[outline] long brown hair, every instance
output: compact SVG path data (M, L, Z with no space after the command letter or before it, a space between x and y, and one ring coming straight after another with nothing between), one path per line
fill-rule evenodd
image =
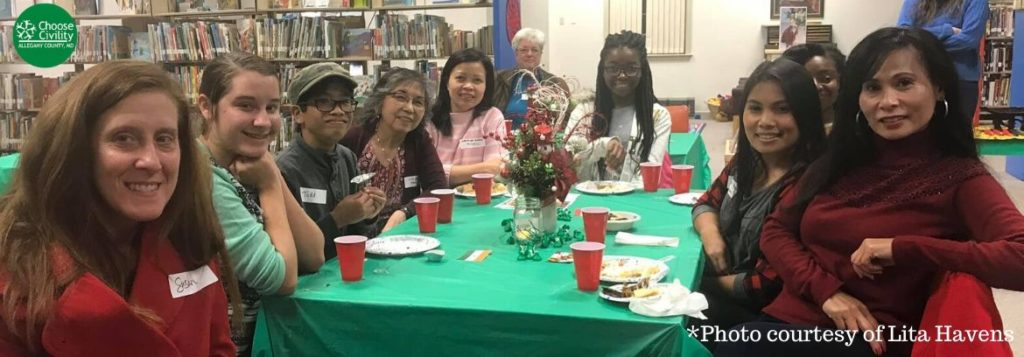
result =
M257 55L240 52L231 52L217 57L204 68L200 82L199 93L208 103L210 107L210 117L202 121L201 129L204 135L208 133L210 123L217 119L217 106L220 100L230 92L232 82L237 75L244 71L252 71L265 76L272 76L277 80L278 70L276 65Z
M915 10L913 18L913 23L915 27L920 27L928 23L941 14L945 13L960 14L962 10L964 2L963 0L920 0Z
M113 237L108 224L112 210L98 192L92 171L96 161L94 141L101 115L132 94L155 92L167 94L177 106L179 141L181 158L177 186L162 214L155 222L159 239L168 239L179 255L186 269L193 270L217 258L233 306L237 308L239 301L238 287L226 251L223 234L212 203L210 169L192 137L187 103L180 86L163 70L154 64L138 61L109 61L97 65L83 72L56 92L43 106L22 148L20 162L9 191L0 200L0 273L6 284L2 292L3 314L6 327L31 351L37 350L42 327L63 287L82 274L91 273L124 296L136 263L113 248L124 237ZM68 274L55 274L51 253L54 248L65 248L75 265Z

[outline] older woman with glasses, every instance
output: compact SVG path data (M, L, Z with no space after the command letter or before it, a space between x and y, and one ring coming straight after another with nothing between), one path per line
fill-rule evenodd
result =
M515 51L516 68L501 71L497 73L497 81L494 92L494 107L502 111L505 118L513 121L514 127L518 127L524 121L527 110L527 101L525 97L528 88L533 84L549 82L554 84L563 90L566 96L570 96L570 88L564 80L542 69L540 65L545 43L545 34L538 30L530 28L523 28L513 37L512 44ZM571 113L572 108L568 108L564 113ZM526 75L526 71L532 73L532 75Z
M377 82L357 117L362 124L348 132L341 143L356 154L358 171L376 174L368 185L383 190L386 197L384 207L374 219L369 236L386 231L416 214L411 200L431 190L447 188L447 179L435 148L425 128L425 115L430 106L425 78L420 73L402 68L395 68L388 72Z

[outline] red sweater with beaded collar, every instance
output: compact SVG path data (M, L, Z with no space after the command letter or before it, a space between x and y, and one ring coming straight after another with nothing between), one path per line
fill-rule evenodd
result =
M760 243L763 253L785 282L779 298L762 311L789 323L835 328L834 322L823 313L822 304L837 292L842 291L862 301L880 324L917 326L938 273L947 271L967 273L994 287L1024 291L1024 219L1001 186L978 160L943 156L925 132L898 141L876 140L879 154L875 162L853 170L817 196L802 215L787 208L794 204L798 190L789 190L782 198L778 209L766 219ZM850 257L864 239L894 237L892 249L895 264L872 280L858 277L853 271Z

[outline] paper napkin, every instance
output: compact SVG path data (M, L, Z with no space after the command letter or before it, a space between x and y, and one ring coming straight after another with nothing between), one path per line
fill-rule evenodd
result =
M675 237L669 237L646 235L640 235L619 231L615 237L615 243L619 244L632 245L660 246L673 247L678 247L679 242L679 238Z
M657 298L653 299L634 300L629 305L630 310L637 314L654 317L674 316L685 315L706 320L708 318L701 312L709 307L706 297L702 294L697 292L692 292L680 283L676 278L673 283L668 285Z

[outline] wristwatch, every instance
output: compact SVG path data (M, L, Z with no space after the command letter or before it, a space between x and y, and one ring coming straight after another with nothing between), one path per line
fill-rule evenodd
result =
M412 210L407 207L409 206L403 206L401 209L402 212L405 213L406 217L406 219L413 217L415 212Z

